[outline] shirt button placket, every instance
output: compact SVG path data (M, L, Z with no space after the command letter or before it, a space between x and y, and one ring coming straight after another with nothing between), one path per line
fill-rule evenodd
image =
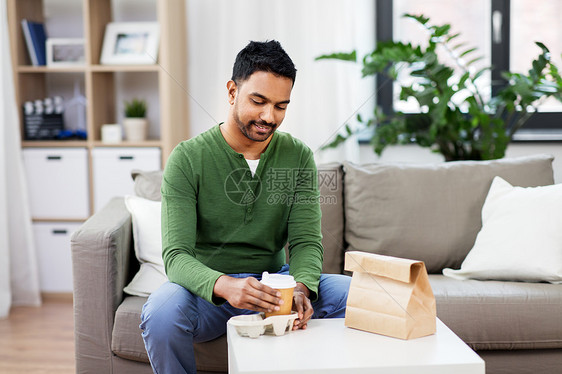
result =
M252 220L253 216L253 204L249 204L246 206L245 223L249 223Z

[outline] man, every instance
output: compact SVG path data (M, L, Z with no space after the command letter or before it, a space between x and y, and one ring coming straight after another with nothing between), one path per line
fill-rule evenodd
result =
M315 163L310 149L289 134L276 131L284 119L296 75L294 64L277 41L251 42L237 55L231 80L227 83L229 110L227 120L196 137L179 144L170 155L164 172L162 186L162 225L163 257L169 281L152 294L143 308L141 330L154 373L196 373L193 343L211 340L225 334L227 320L234 315L276 311L282 303L279 292L259 282L263 271L293 275L297 284L294 292L293 307L298 313L293 329L305 329L310 318L344 317L350 278L340 275L321 275L323 250L321 242L321 215ZM284 246L289 241L289 264L285 264Z

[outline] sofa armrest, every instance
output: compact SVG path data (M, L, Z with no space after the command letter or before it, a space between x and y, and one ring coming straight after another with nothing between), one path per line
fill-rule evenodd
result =
M113 199L102 209L85 222L71 237L71 248L73 272L74 293L75 353L78 373L93 373L112 372L111 363L111 339L116 309L123 300L123 289L128 278L129 261L132 250L132 232L131 217L124 203L124 199L120 197Z

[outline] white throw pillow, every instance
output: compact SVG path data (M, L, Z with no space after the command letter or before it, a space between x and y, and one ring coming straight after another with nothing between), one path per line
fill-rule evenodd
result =
M450 277L460 279L469 279L507 280L520 281L562 283L562 184L527 188L515 187L499 177L495 176L482 209L482 227L471 250L462 264L460 270L444 269L443 274Z
M164 283L167 281L162 256L161 225L161 202L150 200L135 196L127 195L125 198L125 204L132 217L132 224L135 254L140 263L140 269L129 284L123 290L129 294L139 296L148 296Z

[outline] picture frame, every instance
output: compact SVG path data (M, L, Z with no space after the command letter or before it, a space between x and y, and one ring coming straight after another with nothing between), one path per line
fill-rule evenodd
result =
M100 63L107 65L151 65L157 63L160 30L158 22L113 22L106 25L101 57Z
M46 43L46 62L47 66L57 66L55 67L85 65L85 41L81 38L47 38Z

